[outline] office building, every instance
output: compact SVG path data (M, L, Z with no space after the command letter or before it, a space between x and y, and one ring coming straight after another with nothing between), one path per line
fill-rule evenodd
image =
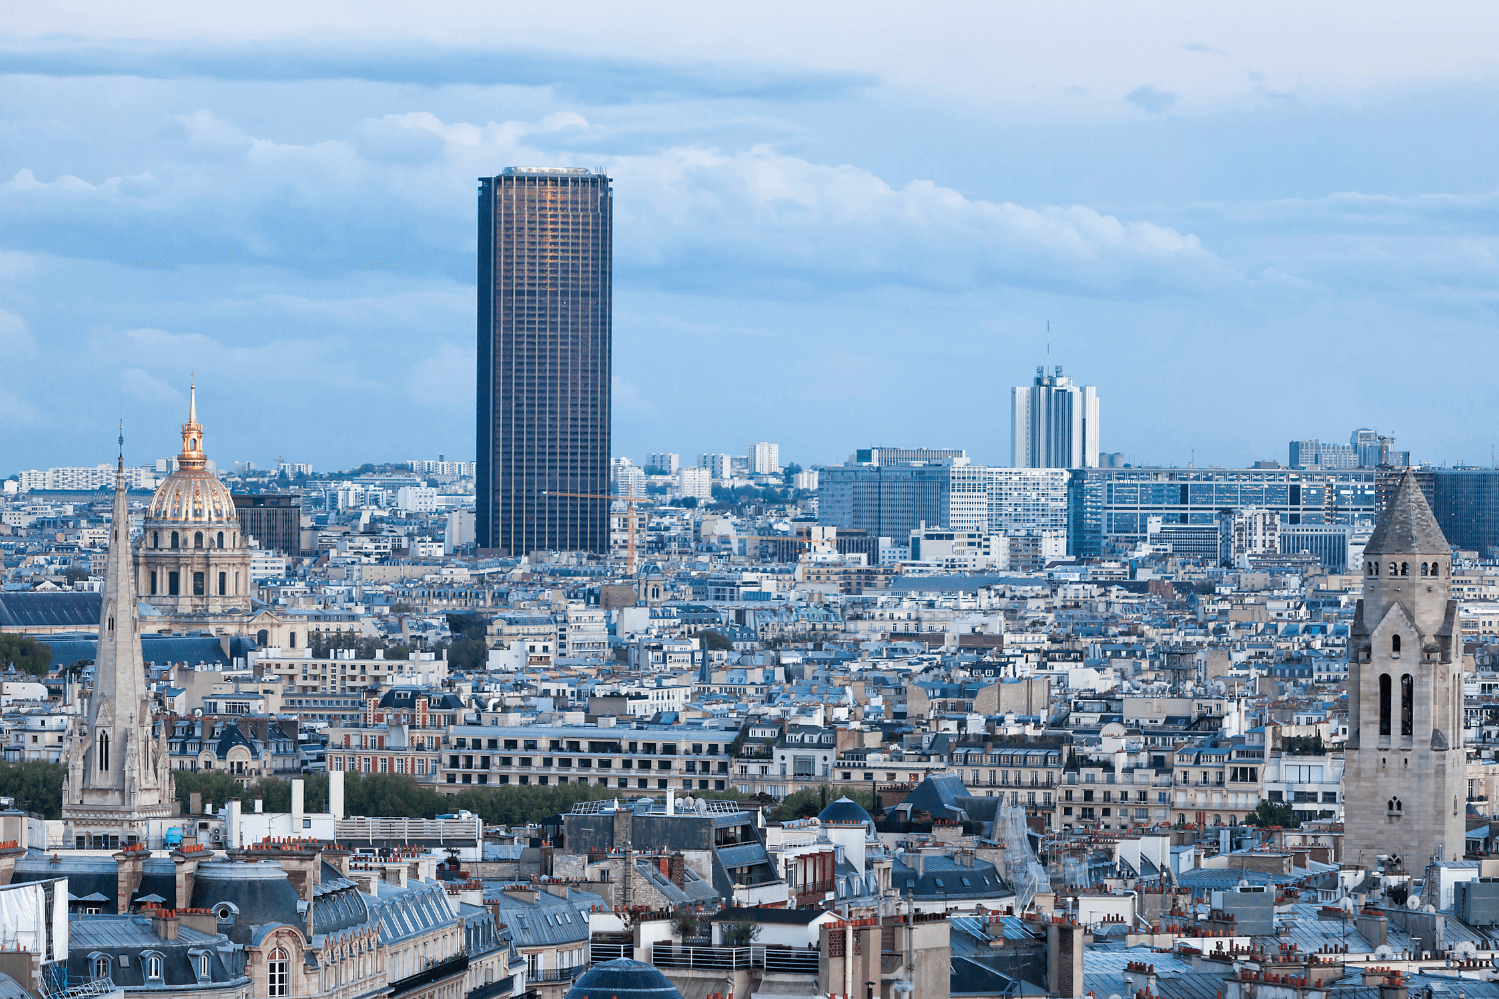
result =
M749 473L756 475L779 474L780 468L778 449L778 445L766 442L757 442L750 445L747 454L747 465Z
M691 496L701 500L708 500L712 498L712 475L707 469L698 467L681 468L677 474L679 491L683 497Z
M301 530L302 496L293 494L233 495L234 506L243 534L256 540L262 550L281 552L288 555L298 555L301 550Z
M478 240L477 528L478 546L517 555L546 550L608 551L608 499L590 498L608 493L611 429L612 196L609 177L585 169L513 167L479 181Z
M966 451L961 449L928 449L924 448L910 449L887 447L874 447L857 450L845 463L850 465L867 464L879 466L913 464L938 464L967 463Z
M638 498L646 496L646 473L644 468L637 466L627 457L612 458L610 466L611 491L613 495Z
M1314 438L1309 440L1294 440L1289 443L1288 465L1292 468L1301 469L1342 469L1358 467L1360 463L1358 449L1352 444L1345 445L1328 443L1324 444Z
M1499 469L1470 467L1444 468L1423 467L1410 473L1421 488L1445 536L1456 549L1476 552L1484 558L1499 553ZM1382 492L1392 492L1400 477L1392 472L1381 480Z
M1281 525L1279 531L1279 550L1281 554L1290 555L1305 553L1315 556L1323 567L1333 572L1358 571L1361 567L1362 548L1369 538L1369 525L1328 525L1301 524L1296 526Z
M960 531L1007 536L1044 532L1049 536L1065 536L1068 526L1068 471L1063 469L1015 469L970 465L959 450L933 464L920 459L896 465L887 454L881 462L820 467L818 471L819 523L825 526L860 529L874 536L903 540L922 525Z
M1044 367L1037 367L1037 376L1031 386L1019 386L1012 389L1012 466L1028 468L1093 468L1099 465L1099 404L1095 386L1078 386L1057 367L1052 375L1047 375Z
M1175 526L1217 526L1219 511L1259 508L1275 511L1283 526L1305 524L1350 524L1374 519L1377 471L1370 469L1319 471L1280 469L1205 469L1131 468L1072 470L1069 482L1069 553L1090 558L1125 549L1149 540L1150 519L1159 516L1163 529Z

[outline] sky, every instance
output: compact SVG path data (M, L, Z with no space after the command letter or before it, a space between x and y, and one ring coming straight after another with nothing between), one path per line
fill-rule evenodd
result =
M120 419L132 465L176 452L194 376L208 453L220 463L288 459L329 471L369 461L474 457L476 179L515 164L602 167L615 189L613 452L743 453L753 440L778 442L783 463L838 463L860 446L964 447L977 462L1009 463L1009 391L1047 363L1099 390L1102 448L1137 464L1238 464L1285 456L1290 438L1344 442L1360 426L1390 434L1420 462L1489 463L1499 438L1488 409L1499 381L1495 312L1499 255L1499 6L1476 4L911 3L743 3L43 3L9 9L0 27L0 472L112 461Z

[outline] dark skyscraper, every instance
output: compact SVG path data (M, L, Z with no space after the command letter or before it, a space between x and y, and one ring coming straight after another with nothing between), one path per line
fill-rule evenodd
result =
M611 396L612 200L609 178L584 169L513 167L479 182L478 243L478 344L476 530L479 547L501 549L514 556L545 550L608 551L608 500L543 495L564 492L604 495L609 487Z

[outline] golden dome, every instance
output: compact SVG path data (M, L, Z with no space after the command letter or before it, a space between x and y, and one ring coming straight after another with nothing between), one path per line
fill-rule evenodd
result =
M237 516L232 498L227 489L207 467L207 460L202 448L203 429L196 419L195 384L190 390L190 409L188 421L182 426L182 450L177 459L177 467L156 490L146 516L147 521L212 524L237 523Z

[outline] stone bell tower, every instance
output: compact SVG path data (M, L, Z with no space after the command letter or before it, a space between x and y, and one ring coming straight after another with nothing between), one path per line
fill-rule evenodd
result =
M1431 859L1462 859L1465 845L1466 757L1462 742L1463 664L1457 604L1450 596L1451 549L1414 477L1405 472L1365 548L1363 591L1350 637L1349 735L1344 778L1346 860L1375 867L1379 857L1398 857L1407 872L1422 870Z

